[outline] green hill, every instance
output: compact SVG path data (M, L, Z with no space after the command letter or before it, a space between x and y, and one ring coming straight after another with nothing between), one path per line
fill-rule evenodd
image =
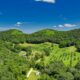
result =
M12 30L1 31L0 34L0 80L35 80L80 80L80 29L78 29L67 31L58 31L50 29L46 29L35 32L31 34L26 34L21 31L14 29L10 29Z
M20 34L23 34L23 32L19 30L15 29L9 29L11 30L1 31L0 34L4 34L3 33L5 34L12 35Z
M21 31L20 30L16 30L16 29L10 29L10 30L2 31L0 32L0 40L3 40L3 41L16 42L16 43L22 41L22 38L23 38L23 40L25 39L23 37L25 37L25 34ZM24 41L23 41L24 42Z
M43 29L45 30L41 30L33 33L30 35L37 36L53 36L55 34L56 30L48 29Z
M31 34L25 34L21 31L14 29L10 30L0 32L0 39L7 41L5 40L7 40L11 42L13 41L17 42L15 41L20 42L20 41L21 37L23 40L21 40L21 42L37 43L50 42L60 44L61 47L72 46L72 45L76 45L80 46L77 44L80 44L80 29L76 29L68 31L58 31L50 29L46 29L35 32Z

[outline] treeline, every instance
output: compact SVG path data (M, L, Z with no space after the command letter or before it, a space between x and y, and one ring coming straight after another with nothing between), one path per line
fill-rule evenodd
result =
M11 42L16 43L24 43L25 42L38 44L39 43L50 42L60 44L60 47L66 47L74 45L77 47L78 51L80 51L80 29L77 29L69 31L58 31L50 29L47 29L43 30L30 34L25 34L22 32L18 30L14 29L12 30L4 31L0 32L0 39L2 40Z

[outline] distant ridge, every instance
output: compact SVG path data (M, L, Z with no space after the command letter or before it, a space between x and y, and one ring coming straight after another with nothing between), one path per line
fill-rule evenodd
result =
M80 31L80 29L74 29L65 31L61 30L63 31L60 30L56 30L47 28L45 29L39 30L32 33L29 34L31 34L40 33L41 32L45 33L50 32L63 32L76 31ZM3 32L14 32L17 33L15 32L20 33L25 33L23 31L16 29L10 29L6 30L0 31L0 33ZM24 34L28 34L27 32Z
M0 31L0 33L5 33L16 34L23 34L23 32L17 29L8 29L10 30Z
M19 30L15 29L9 29L11 30L1 31L0 34L0 40L2 40L12 42L17 42L15 43L21 42L36 43L50 42L59 44L63 44L64 43L67 47L68 43L70 45L74 45L78 43L79 45L80 41L80 29L76 29L67 31L59 31L51 29L46 29L40 30L36 32L30 34L26 34Z

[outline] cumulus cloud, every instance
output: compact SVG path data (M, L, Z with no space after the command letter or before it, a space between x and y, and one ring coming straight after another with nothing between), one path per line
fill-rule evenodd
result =
M57 1L53 0L34 0L37 1L44 2L51 3L55 3Z
M78 25L72 24L64 24L64 27L74 27Z
M17 26L18 26L18 27L22 25L24 23L20 22L18 22L14 25Z
M63 25L58 25L58 27L62 28L63 27L65 26Z
M60 24L52 27L61 28L67 28L76 27L78 25L74 24Z

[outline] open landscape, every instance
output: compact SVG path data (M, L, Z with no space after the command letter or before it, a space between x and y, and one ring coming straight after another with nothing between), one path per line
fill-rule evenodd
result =
M80 45L79 41L80 33L80 29L70 30L72 31L68 31L62 32L64 31L58 31L50 29L47 29L41 30L31 34L26 34L21 31L14 29L10 29L12 30L1 31L0 34L0 80L80 80ZM57 42L56 40L57 38Z
M0 0L0 80L80 80L80 0Z

